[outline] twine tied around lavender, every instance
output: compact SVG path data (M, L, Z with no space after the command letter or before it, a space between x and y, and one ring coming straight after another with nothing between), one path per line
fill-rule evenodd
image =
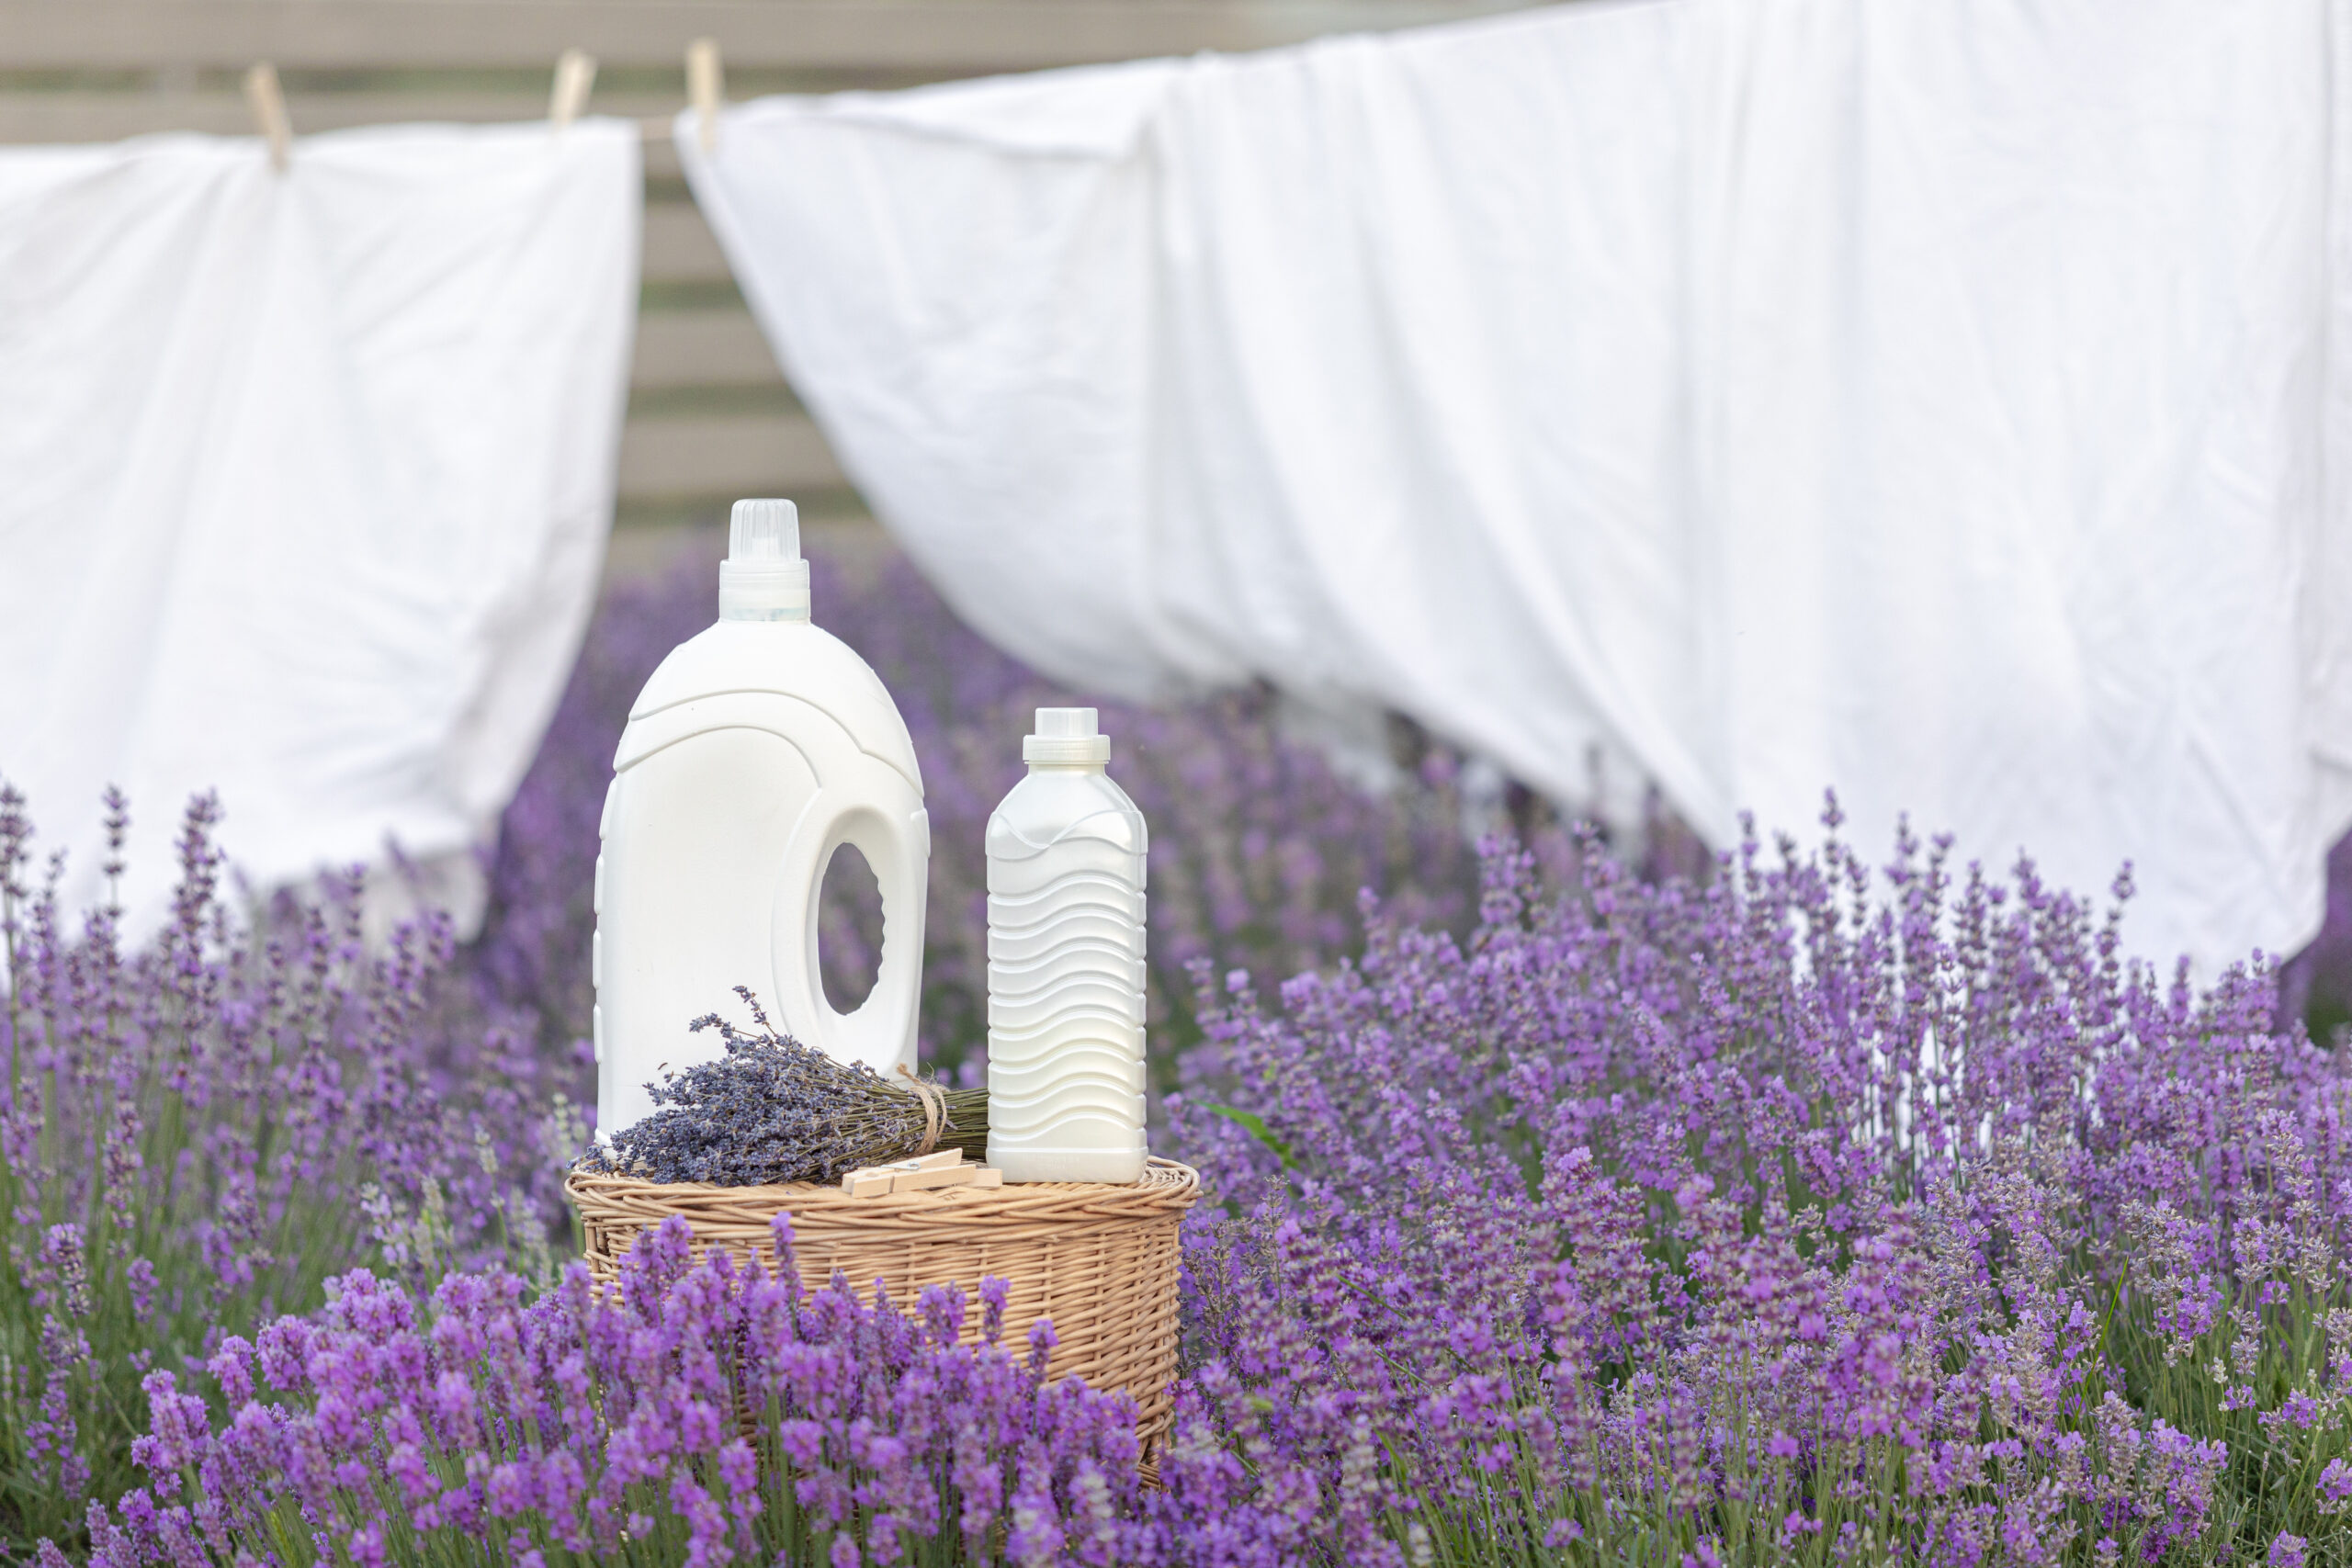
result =
M693 1021L691 1030L717 1029L724 1054L647 1085L656 1108L651 1114L598 1142L581 1161L585 1169L662 1182L705 1182L728 1186L837 1181L846 1170L903 1159L944 1146L961 1147L969 1157L985 1158L988 1090L951 1089L900 1068L904 1082L892 1081L863 1063L843 1063L776 1031L749 988L737 987L756 1022L757 1032L741 1032L715 1013Z
M933 1153L946 1120L946 1092L940 1086L919 1077L903 1062L896 1066L896 1072L907 1080L922 1100L926 1115L926 1127L922 1145L915 1152L919 1156Z

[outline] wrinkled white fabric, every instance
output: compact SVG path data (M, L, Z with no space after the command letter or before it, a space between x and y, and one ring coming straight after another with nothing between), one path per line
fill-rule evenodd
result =
M110 783L129 792L135 818L125 903L132 931L150 930L166 905L176 814L194 792L218 790L232 866L262 889L398 852L428 863L484 842L537 747L583 631L611 516L637 288L641 148L631 123L596 118L571 125L412 126L305 137L281 176L254 140L168 135L114 145L0 150L0 774L28 794L42 847L68 849L68 909L88 907L99 892L99 794Z
M1317 704L1385 703L1566 800L1590 799L1595 758L1623 786L1645 774L1716 845L1737 840L1739 815L1807 837L1833 785L1862 846L1888 846L1899 812L1999 869L2030 850L2050 880L2098 895L2128 858L2141 890L2125 933L2135 951L2218 964L2300 944L2319 922L2323 849L2352 815L2351 338L2352 67L2343 0L1660 0L1577 6L1250 56L1159 62L877 95L765 99L728 110L707 159L682 134L690 177L772 341L855 482L958 610L996 641L1079 688L1141 696L1262 675Z

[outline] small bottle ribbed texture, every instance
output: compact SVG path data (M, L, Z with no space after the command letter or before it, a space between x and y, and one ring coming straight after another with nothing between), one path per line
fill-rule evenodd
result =
M1146 1157L1144 1125L1145 826L1141 814L1099 765L1037 766L1001 804L988 828L989 1160L1011 1181L1067 1180L1128 1182L1140 1179Z

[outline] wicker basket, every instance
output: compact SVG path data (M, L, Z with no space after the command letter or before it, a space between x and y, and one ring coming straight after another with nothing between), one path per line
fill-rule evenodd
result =
M1078 1375L1095 1389L1126 1389L1137 1402L1141 1438L1155 1439L1169 1423L1176 1358L1179 1224L1200 1193L1197 1174L1185 1166L1155 1157L1135 1184L1039 1183L961 1187L852 1200L834 1187L805 1184L732 1188L699 1183L658 1184L624 1177L573 1171L565 1185L582 1220L591 1271L605 1285L618 1279L618 1263L639 1232L679 1213L691 1224L696 1257L716 1245L774 1268L770 1223L779 1209L791 1213L798 1271L807 1289L820 1289L838 1269L863 1294L880 1280L895 1303L910 1310L922 1287L953 1281L974 1292L984 1276L1008 1280L1005 1342L1018 1347L1036 1318L1050 1318L1057 1337L1046 1375ZM977 1304L967 1319L967 1336L978 1337Z

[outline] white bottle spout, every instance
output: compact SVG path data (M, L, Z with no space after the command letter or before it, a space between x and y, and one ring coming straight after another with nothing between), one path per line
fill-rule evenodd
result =
M720 569L720 616L721 620L805 621L809 617L809 568L800 554L797 506L787 499L739 500L731 509L729 551Z
M1023 760L1031 766L1105 766L1110 757L1110 739L1099 731L1098 710L1091 707L1036 708L1035 732L1023 739Z

